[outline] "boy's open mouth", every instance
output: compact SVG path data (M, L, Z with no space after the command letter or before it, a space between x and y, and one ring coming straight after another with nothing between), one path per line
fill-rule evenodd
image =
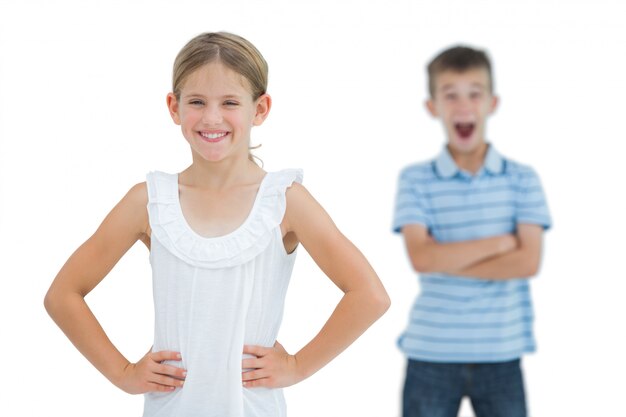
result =
M454 127L456 131L461 138L466 139L470 137L474 131L475 125L474 123L455 123Z

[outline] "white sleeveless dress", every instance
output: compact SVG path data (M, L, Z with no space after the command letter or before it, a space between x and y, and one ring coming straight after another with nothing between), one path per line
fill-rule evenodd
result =
M152 266L155 315L155 334L153 351L168 350L181 352L182 361L170 363L185 368L188 373L183 387L168 393L149 393L145 395L144 417L281 417L287 415L282 389L242 388L241 374L244 344L270 347L274 345L282 318L284 301L296 254L286 254L280 228L286 207L285 191L292 183L302 181L302 170L285 170L276 172L268 172L262 181L250 213L242 225L234 231L221 237L205 238L195 233L184 219L179 199L178 175L154 172L147 175L149 221L152 230L150 260Z

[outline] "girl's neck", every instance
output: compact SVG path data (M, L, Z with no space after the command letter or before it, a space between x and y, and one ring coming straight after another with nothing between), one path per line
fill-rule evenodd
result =
M194 154L192 164L180 174L181 182L185 184L202 188L220 189L227 188L233 185L243 183L260 182L265 173L262 169L247 157L243 158L231 158L216 162L209 162Z

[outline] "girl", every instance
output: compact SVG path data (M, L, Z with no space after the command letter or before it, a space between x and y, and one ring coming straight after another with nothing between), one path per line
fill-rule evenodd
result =
M227 33L205 33L191 40L179 53L174 64L172 92L167 95L167 104L173 121L179 125L192 151L192 164L179 174L149 173L146 182L135 185L108 215L95 233L73 254L59 272L45 298L46 310L79 350L111 382L128 393L146 393L144 416L285 416L285 404L280 388L296 384L319 370L355 340L388 309L389 299L380 281L362 254L341 234L327 214L301 184L302 174L299 170L266 172L254 163L249 152L251 127L261 125L271 109L271 98L266 92L268 68L258 49L241 37ZM152 350L136 363L129 362L112 344L83 299L138 239L149 248L153 275L155 311L155 338ZM289 354L276 340L295 253L300 242L344 295L320 332L296 354Z

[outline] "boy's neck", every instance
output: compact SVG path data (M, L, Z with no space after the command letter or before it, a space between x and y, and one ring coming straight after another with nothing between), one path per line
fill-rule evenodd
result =
M457 166L462 170L468 171L473 174L476 174L484 164L485 157L489 146L486 142L482 141L481 144L474 149L466 152L460 152L447 145L448 150Z

